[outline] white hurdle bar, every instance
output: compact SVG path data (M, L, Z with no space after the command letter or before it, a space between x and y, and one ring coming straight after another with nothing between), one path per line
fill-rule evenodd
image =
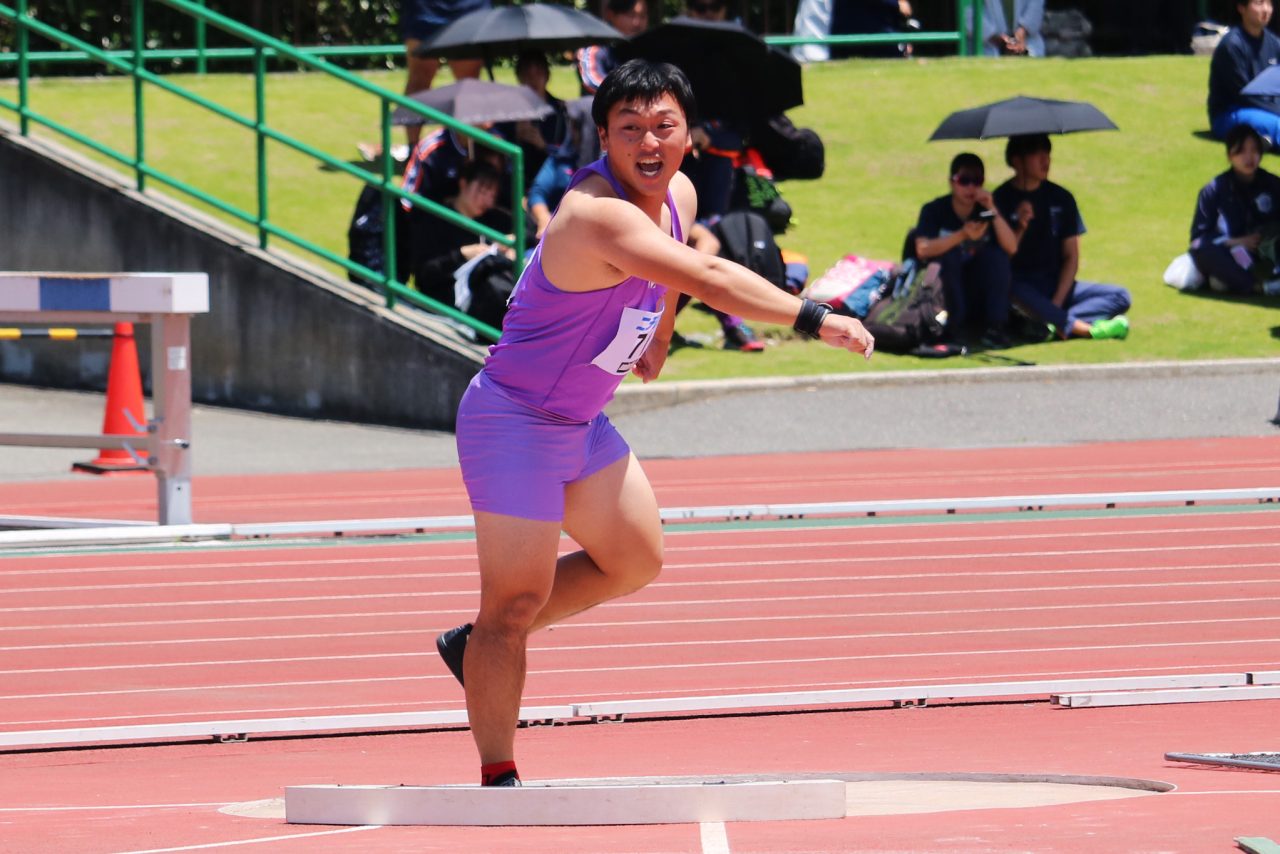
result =
M113 449L146 448L158 483L159 524L182 525L192 522L190 485L191 403L190 316L210 310L207 274L134 273L130 274L36 273L0 272L0 321L47 324L136 322L151 325L151 347L153 416L147 425L147 436L0 433L1 445Z
M886 513L926 513L1054 507L1066 508L1173 505L1224 504L1254 502L1265 504L1280 503L1280 486L1255 488L1166 491L1157 492L1038 495L771 505L732 505L666 508L659 510L663 522L792 520L825 517L877 516ZM207 538L250 538L432 533L471 530L475 522L470 515L225 524L208 533ZM131 528L126 534L109 527L88 527L75 520L67 521L81 530L46 536L37 531L0 532L0 548L50 547L118 542L167 542L176 538L162 526L152 526L149 530L132 522L117 523ZM0 526L19 527L22 517L0 516ZM46 522L30 527L53 527ZM192 534L182 533L181 538L195 538Z
M896 705L924 705L930 699L996 699L1016 697L1044 697L1093 691L1152 691L1183 688L1231 690L1268 685L1280 693L1280 673L1218 673L1214 674L1177 674L1130 677L1070 678L1015 682L918 685L824 691L658 698L617 701L589 701L520 709L520 721L526 725L585 720L621 720L624 715L755 712L796 708L839 708L858 704L887 702ZM317 732L359 732L416 727L466 726L466 711L460 710L233 720L0 732L0 748L18 748L65 744L87 744L124 741L138 742L207 736L218 737ZM1255 693L1249 699L1264 699Z

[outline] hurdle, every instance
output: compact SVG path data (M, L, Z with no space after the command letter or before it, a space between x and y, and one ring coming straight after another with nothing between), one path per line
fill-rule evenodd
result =
M149 451L148 465L157 477L159 525L186 525L192 522L191 483L191 410L190 317L210 310L207 274L134 273L112 274L0 272L0 321L31 324L95 324L129 322L150 324L153 414L146 426L146 436L88 434L0 433L0 445L36 447L106 449L139 448Z

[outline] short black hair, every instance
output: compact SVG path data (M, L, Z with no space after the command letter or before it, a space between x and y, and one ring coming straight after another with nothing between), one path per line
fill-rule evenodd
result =
M606 11L618 14L630 11L635 5L638 0L602 0L601 5L601 10L602 14ZM649 0L644 0L647 10L649 6Z
M517 56L515 66L517 77L523 69L531 65L539 66L550 72L550 64L546 55L542 50L522 50Z
M1250 125L1242 123L1231 128L1224 137L1224 141L1228 155L1237 152L1246 140L1252 138L1260 153L1265 152L1266 148L1261 133Z
M496 165L488 159L476 158L467 161L459 171L459 181L465 181L469 183L489 183L500 186L502 179L502 174Z
M594 96L591 112L593 120L598 128L607 128L608 111L617 103L639 101L646 105L652 104L668 93L676 100L690 125L696 121L696 103L689 81L683 72L673 64L653 62L643 59L631 59L616 68L605 77Z
M955 156L951 162L949 176L953 177L963 172L974 172L980 176L985 177L985 167L983 162L979 156L973 153L967 152L963 152Z
M1005 163L1012 168L1014 157L1020 157L1039 152L1051 152L1053 147L1048 134L1027 134L1010 136L1006 145L1005 154Z

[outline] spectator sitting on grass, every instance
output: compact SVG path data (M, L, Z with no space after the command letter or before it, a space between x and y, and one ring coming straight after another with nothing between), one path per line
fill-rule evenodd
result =
M1051 162L1051 142L1046 134L1010 136L1006 148L1006 161L1016 174L992 193L997 207L1013 225L1018 247L1012 259L1012 295L1014 304L1033 319L1048 324L1057 337L1125 338L1130 325L1124 314L1132 304L1128 290L1118 286L1076 280L1080 259L1079 238L1086 230L1072 193L1047 179Z
M981 159L973 153L961 153L954 158L950 167L950 193L933 200L921 208L915 232L915 254L921 262L939 262L947 312L947 337L958 342L966 340L975 332L986 347L1008 346L1005 329L1010 305L1010 257L1016 249L1015 238L1009 225L996 209L991 193L984 189L985 168Z
M1280 178L1260 168L1263 144L1257 129L1242 123L1226 133L1226 147L1230 168L1212 180L1200 191L1191 228L1190 254L1196 267L1214 287L1238 294L1253 294L1260 279L1266 279L1262 290L1269 295L1280 294L1280 276L1273 261L1264 261L1258 250L1265 239L1280 236Z
M508 263L514 256L514 251L508 247L490 243L470 230L435 217L411 220L409 239L409 262L417 291L447 305L455 305L455 271L465 263L485 254L504 256ZM510 219L494 209L502 178L497 168L484 159L467 161L460 171L457 194L446 201L448 205L462 215L497 230L502 230L509 226Z
M1223 37L1214 51L1210 66L1207 107L1213 136L1223 140L1231 128L1243 123L1255 128L1270 148L1280 137L1280 98L1273 96L1242 95L1241 90L1265 69L1280 62L1280 38L1266 28L1273 14L1272 0L1249 0L1235 3L1242 24L1232 29Z

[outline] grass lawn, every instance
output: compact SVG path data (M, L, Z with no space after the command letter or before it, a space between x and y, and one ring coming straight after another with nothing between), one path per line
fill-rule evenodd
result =
M1227 165L1222 145L1204 138L1207 58L1178 56L1110 59L1021 61L949 58L912 61L848 60L805 69L806 106L790 113L797 125L815 127L827 144L827 172L821 180L788 182L781 187L798 222L779 242L808 256L815 277L846 252L895 259L922 203L947 191L947 167L954 154L969 149L985 159L990 187L1007 178L1002 140L926 143L931 132L949 112L1018 94L1092 101L1119 125L1120 132L1055 136L1053 179L1075 192L1089 230L1082 240L1081 278L1126 285L1134 295L1133 330L1127 341L1045 343L992 354L937 361L879 354L871 363L815 344L793 340L786 329L766 329L774 344L763 355L719 351L712 319L696 310L683 313L677 328L684 334L712 339L709 347L678 349L669 361L663 379L956 367L1020 362L1041 364L1280 356L1280 302L1180 294L1160 281L1165 265L1185 248L1197 190ZM153 165L247 211L256 211L253 134L171 95L152 89L146 99L148 159ZM316 73L272 74L267 86L269 124L343 160L353 159L356 141L375 139L376 101ZM358 188L356 180L271 142L269 210L271 221L344 255L345 233ZM117 78L35 81L31 91L31 106L123 152L132 152L131 85ZM243 75L181 76L172 80L244 115L252 114L252 78ZM576 79L570 67L555 68L551 88L563 96L576 95ZM392 89L402 86L402 71L368 73L367 79ZM6 98L16 98L11 80L0 85ZM36 136L57 138L52 131L38 129Z

